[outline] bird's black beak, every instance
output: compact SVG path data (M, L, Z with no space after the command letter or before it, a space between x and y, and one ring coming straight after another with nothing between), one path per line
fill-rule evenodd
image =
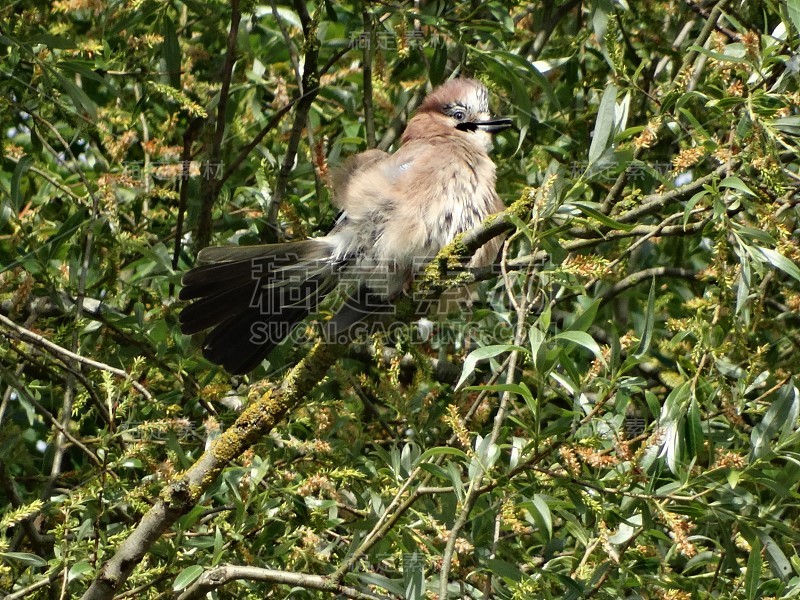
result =
M475 131L479 129L493 134L507 129L513 126L513 122L511 118L503 117L484 121L479 121L463 122L456 125L456 128L462 131Z

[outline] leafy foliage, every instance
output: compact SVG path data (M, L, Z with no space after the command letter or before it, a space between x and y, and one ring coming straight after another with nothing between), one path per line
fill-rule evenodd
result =
M8 508L0 519L0 586L12 599L82 595L149 512L237 419L242 407L279 390L282 377L309 352L310 339L287 344L248 379L232 379L202 359L196 342L178 332L176 290L198 247L300 238L329 230L335 217L326 180L341 158L370 146L391 147L426 90L456 72L479 77L491 88L498 113L513 115L519 131L496 140L499 194L513 207L500 270L458 274L455 281L481 281L470 311L438 319L427 339L414 326L349 347L299 408L196 490L175 525L140 546L144 557L116 591L151 597L196 597L212 590L219 597L579 598L796 597L800 591L800 563L796 541L800 517L799 365L800 251L797 245L800 111L797 0L729 3L589 1L433 3L275 3L54 0L46 11L30 0L16 0L0 9L2 156L0 163L0 381L0 495ZM207 574L228 573L213 586Z

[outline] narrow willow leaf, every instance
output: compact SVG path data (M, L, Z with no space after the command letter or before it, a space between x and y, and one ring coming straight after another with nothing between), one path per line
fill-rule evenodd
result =
M655 276L652 280L648 298L647 311L646 309L644 328L640 335L640 340L637 348L634 354L636 358L642 357L648 350L652 340L654 324L655 300Z
M789 275L800 281L800 268L793 262L778 252L772 249L763 247L757 247L757 249L766 260L776 268L783 271Z
M176 578L173 584L173 591L177 592L183 590L196 580L202 574L204 569L201 565L193 565L183 570Z
M545 339L545 335L541 330L534 326L532 326L529 331L529 335L532 357L534 367L539 368L540 364L539 352Z
M699 452L703 446L702 426L698 404L696 398L692 398L687 415L685 431L686 447L688 455L693 458L698 456Z
M577 331L586 332L594 322L601 300L598 298L591 303L572 323L569 327L569 331Z
M551 538L553 533L552 524L552 517L550 509L543 497L539 494L535 494L533 498L533 506L540 517L536 521L541 521L544 525L548 533L548 538Z
M601 156L606 149L612 136L615 119L617 88L615 84L609 84L606 88L601 99L598 111L597 118L588 155L588 162L590 166Z
M800 32L800 0L785 0L788 15L790 20L794 26L796 32Z
M465 460L468 458L467 454L463 451L459 449L451 447L435 447L427 450L420 455L416 463L421 463L434 456L449 455L457 456Z
M524 575L517 566L502 560L489 558L484 562L493 575L495 575L512 582L520 581L524 576Z
M60 84L69 96L79 114L87 113L94 121L97 117L96 110L96 105L82 89L66 77L56 71L54 71Z
M698 202L710 193L708 190L703 190L693 195L687 203L684 212L683 222L682 222L684 229L688 223L692 211Z
M168 16L164 16L162 23L162 28L163 42L161 47L162 55L165 63L169 81L171 86L176 89L181 89L181 54L179 42L174 24Z
M760 533L761 540L764 546L765 555L770 565L772 571L774 575L784 581L787 581L792 572L791 564L782 550L772 537L765 533Z
M729 44L726 48L724 53L715 52L707 49L701 46L695 45L690 46L688 50L698 52L722 62L747 63L748 61L745 57L746 51L742 44Z
M745 306L750 294L750 285L751 281L750 264L749 260L743 258L741 261L741 270L737 282L736 308L735 312L737 315L741 314L742 310Z
M791 383L787 383L779 389L762 419L753 429L751 433L751 451L754 458L760 458L768 454L771 449L771 441L784 426L792 420L793 415L796 419L798 402L796 390Z
M47 567L47 561L35 554L22 552L0 552L0 557L8 559L33 567Z
M80 578L85 574L93 572L94 568L89 562L84 560L76 563L71 566L68 573L68 581Z
M482 391L507 392L515 394L523 398L526 402L533 402L533 397L531 392L527 385L523 382L519 384L505 384L469 386L464 388L465 391Z
M589 334L581 331L566 331L554 336L553 340L563 340L583 347L592 352L605 366L606 362L605 359L599 346Z
M467 379L474 371L476 366L479 361L491 358L507 352L517 351L528 354L528 349L522 347L508 344L509 345L494 345L481 348L475 350L468 355L463 366L462 374L457 384L455 389L459 389Z
M733 176L729 176L724 179L719 185L721 187L733 189L740 191L748 195L756 197L757 196L739 177Z
M585 203L578 202L574 202L573 205L586 215L597 220L604 225L612 229L625 231L629 231L637 225L633 223L627 224L618 222Z
M20 182L23 175L29 168L33 162L33 157L25 155L19 160L13 172L11 180L11 193L12 205L15 212L19 212L22 207L22 195L20 187Z

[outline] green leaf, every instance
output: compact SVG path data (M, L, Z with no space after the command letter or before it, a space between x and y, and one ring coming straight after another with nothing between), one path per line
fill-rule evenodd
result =
M215 529L214 545L211 564L215 566L218 565L221 560L223 555L224 545L224 541L221 530L218 526Z
M787 581L792 572L791 564L780 547L769 534L759 532L759 536L764 546L765 555L770 565L772 571L774 575L783 581Z
M575 331L586 332L593 323L594 323L597 312L601 302L601 298L596 298L569 326L569 331Z
M653 277L649 294L643 329L639 336L640 340L634 355L636 358L640 358L646 354L652 341L654 325L655 299L655 277Z
M581 331L565 331L554 336L553 340L561 340L584 347L591 352L605 365L606 363L599 346L589 334Z
M534 326L529 329L529 336L531 348L531 354L534 367L539 367L539 353L545 340L545 335L541 330Z
M684 212L683 222L682 223L684 228L685 228L691 216L691 212L699 201L706 197L710 192L707 190L702 190L691 197L687 203Z
M525 576L516 565L507 562L503 560L490 558L485 560L485 564L492 574L501 577L510 582L518 582Z
M404 597L405 590L402 583L384 576L372 573L356 573L355 578L370 586L376 586L385 590L397 597Z
M169 81L171 86L176 89L181 89L181 54L179 42L174 24L168 16L164 15L162 22L162 28L163 42L161 48L162 54L165 64Z
M504 353L514 351L528 353L527 349L522 347L508 344L509 345L496 345L488 346L474 350L467 357L464 363L461 376L455 388L457 391L466 380L473 372L478 362L482 360L489 359Z
M725 48L726 52L722 53L711 51L701 46L695 45L690 46L688 50L698 52L722 62L747 63L748 61L745 57L746 51L742 44L734 43L736 44L730 44Z
M32 567L47 567L47 561L35 554L22 552L0 552L0 554L3 558L10 559Z
M739 177L733 176L729 176L719 183L719 187L735 189L744 193L751 196L758 197Z
M800 0L785 0L786 7L789 18L792 24L794 25L795 33L800 32Z
M469 386L463 389L466 391L473 390L482 391L503 392L507 392L515 394L523 398L527 402L533 402L533 397L531 392L527 385L523 382L519 384L507 384L485 385Z
M443 82L444 75L448 54L446 45L441 44L435 48L431 61L428 75L432 85L438 85Z
M531 509L532 514L537 522L544 525L544 527L548 534L548 538L551 538L553 533L552 526L552 517L550 509L543 497L539 494L534 494L532 505L528 505L528 508Z
M33 157L26 155L19 160L13 172L11 180L11 192L12 206L15 212L19 212L22 208L22 195L20 187L20 182L23 175L29 168L33 162Z
M179 573L174 582L172 588L173 592L181 591L190 585L201 576L204 570L203 566L199 565L193 565L186 568Z
M572 204L581 212L590 217L595 219L607 227L616 230L629 231L637 225L634 223L627 224L618 222L590 206L582 202L573 202Z
M691 385L690 381L684 381L672 390L665 401L659 417L659 427L663 429L661 454L666 460L668 466L672 473L678 473L680 461L685 447L685 438L683 434L682 420L688 407L686 402L690 395Z
M54 71L55 75L63 89L69 96L79 114L87 113L94 121L97 117L96 110L96 105L81 88L57 71Z
M74 563L70 568L68 572L68 580L72 581L81 577L86 574L94 571L94 568L88 561L85 560Z
M417 464L424 462L430 458L435 456L446 455L453 455L466 460L468 456L465 452L459 449L451 447L446 447L438 447L430 448L422 453L417 460Z
M680 107L679 110L680 114L689 121L694 137L702 139L702 138L709 139L714 137L708 133L700 122L688 108L684 107Z
M741 269L736 284L737 295L736 298L736 307L735 314L740 315L747 301L750 296L751 276L751 272L750 261L743 255L740 260Z
M755 538L754 542L751 546L750 553L747 562L747 567L745 577L745 592L747 600L753 600L758 596L757 591L762 569L762 558L761 556L762 544L759 538Z
M698 404L696 399L692 397L687 414L685 433L686 446L687 451L690 457L697 457L703 446L702 426Z
M785 427L792 428L800 410L800 404L797 390L792 383L787 383L779 389L762 419L753 429L751 433L751 451L754 458L760 458L768 454L771 450L771 442L778 432Z
M793 262L778 252L772 249L764 247L756 247L757 251L763 256L765 260L773 266L800 281L800 268Z
M605 151L612 136L615 122L615 117L616 99L618 90L615 84L609 84L606 88L601 99L597 115L597 119L594 130L588 156L588 162L591 166Z
M414 552L410 554L403 554L402 570L403 574L404 589L404 593L403 597L409 600L422 600L424 597L424 585L425 559L419 552Z
M800 134L800 116L790 116L777 119L767 120L766 123L779 131L792 135L796 135Z

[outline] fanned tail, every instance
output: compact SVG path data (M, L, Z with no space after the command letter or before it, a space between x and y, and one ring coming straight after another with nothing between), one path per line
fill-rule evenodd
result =
M336 276L330 260L330 245L322 240L306 240L301 242L245 247L216 247L203 249L198 256L198 266L185 274L182 280L181 300L194 300L180 314L181 331L188 335L214 327L203 343L204 357L234 374L246 373L254 368L290 333L294 326L316 309L321 301L336 285Z

